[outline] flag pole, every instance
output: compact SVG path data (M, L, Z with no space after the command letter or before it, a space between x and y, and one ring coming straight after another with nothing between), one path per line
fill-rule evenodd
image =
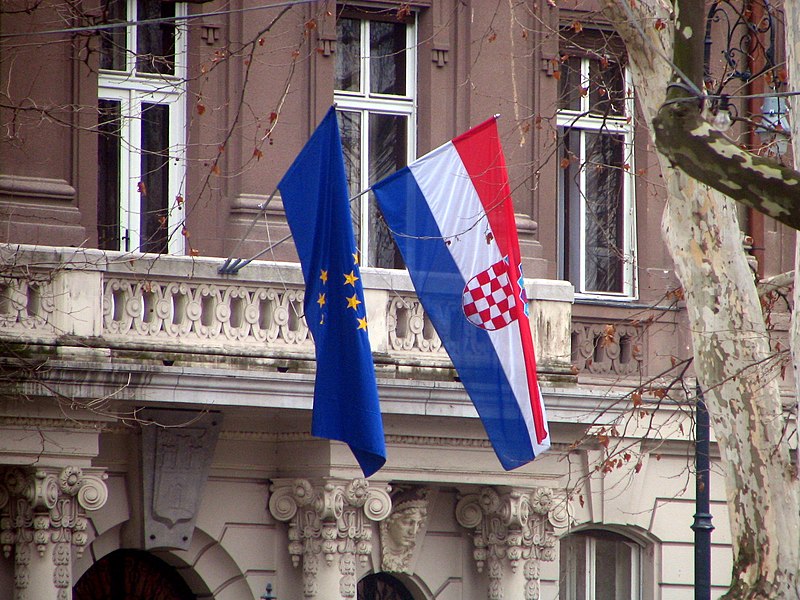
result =
M265 212L269 204L277 193L277 186L266 200L258 205L259 212L253 219L244 235L240 239L229 257L218 270L218 274L231 274L236 272L234 268L242 262L242 259L234 259L233 256L237 253L243 242L252 231L261 214Z
M276 242L275 242L265 249L259 252L248 259L232 258L228 258L218 271L219 274L233 275L237 275L239 271L253 261L270 252L283 243L291 239L294 236L290 233ZM371 186L350 198L349 201L351 203L370 191L372 188ZM263 205L259 205L262 211L277 192L277 187L275 191ZM242 239L248 235L256 222L254 221ZM241 245L240 241L235 250Z

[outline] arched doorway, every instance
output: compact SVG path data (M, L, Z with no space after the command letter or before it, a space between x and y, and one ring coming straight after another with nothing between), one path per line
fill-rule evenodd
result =
M357 600L414 600L412 595L401 581L395 577L387 573L379 572L367 576L359 581L357 589Z
M196 600L190 589L174 568L162 560L145 551L124 549L113 552L102 558L86 571L73 588L73 600Z

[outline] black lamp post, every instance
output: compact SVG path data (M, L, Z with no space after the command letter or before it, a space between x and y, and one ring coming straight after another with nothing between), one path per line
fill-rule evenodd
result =
M696 420L695 424L696 444L695 462L696 474L696 510L693 523L691 527L695 535L695 550L694 555L695 577L695 600L711 600L711 533L714 529L710 512L710 481L709 438L710 430L709 417L704 401L702 391L698 383L696 393Z

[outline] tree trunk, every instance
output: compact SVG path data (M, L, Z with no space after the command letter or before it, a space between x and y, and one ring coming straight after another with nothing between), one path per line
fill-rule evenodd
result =
M780 369L772 359L766 329L753 277L745 257L733 201L670 166L669 157L659 156L669 193L662 225L664 238L674 261L677 276L683 285L692 337L696 373L705 391L706 401L724 465L734 556L732 579L726 599L800 599L798 582L800 534L800 496L787 442L783 435L785 422L778 384ZM607 0L605 11L626 43L636 92L647 122L651 124L663 104L672 72L665 57L672 57L674 27L671 4L663 0ZM656 23L667 24L666 28L652 26Z
M786 35L787 61L787 69L792 90L797 90L800 85L800 29L800 9L796 2L788 2L784 9L784 19ZM800 314L797 307L800 307L800 271L797 267L800 263L800 234L796 234L795 253L795 272L793 292L793 305L795 309L792 315L790 344L792 351L792 362L795 382L796 406L796 423L800 423ZM800 140L800 120L796 112L790 123L792 140ZM800 149L794 144L793 158L795 169L800 170ZM796 465L800 476L800 425L797 429L797 456Z

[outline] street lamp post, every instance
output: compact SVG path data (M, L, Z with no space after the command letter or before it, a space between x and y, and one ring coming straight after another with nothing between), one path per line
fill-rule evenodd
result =
M702 391L698 383L696 393L696 419L695 423L696 445L695 459L696 477L696 510L693 523L691 527L695 535L695 551L694 555L695 577L695 600L711 600L711 534L714 529L710 512L710 476L709 443L710 431L709 416L704 401Z

